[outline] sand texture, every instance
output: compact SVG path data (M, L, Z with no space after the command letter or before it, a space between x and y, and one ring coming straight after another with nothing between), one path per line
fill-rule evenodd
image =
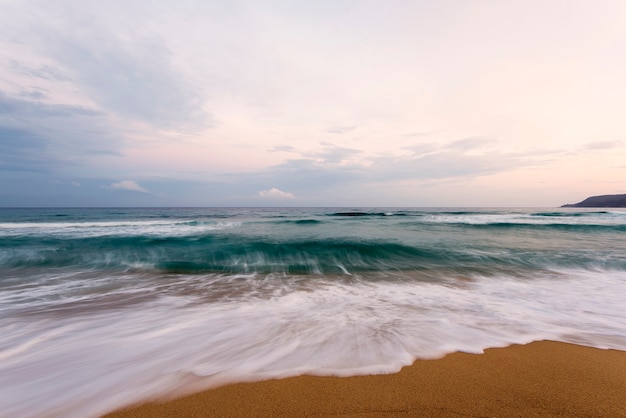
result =
M419 360L395 374L341 378L304 376L259 382L228 385L181 398L161 403L150 403L115 412L108 418L137 417L312 417L504 417L562 416L626 417L626 351L605 350L549 341L541 341L522 346L516 345L505 348L490 349L480 355L455 353L438 360Z

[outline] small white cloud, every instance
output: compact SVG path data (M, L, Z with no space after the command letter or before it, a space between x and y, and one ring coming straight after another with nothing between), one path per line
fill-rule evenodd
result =
M79 182L75 181L72 181L69 183L76 187L80 187L81 184Z
M259 195L262 197L269 198L277 198L292 199L296 197L291 193L285 192L280 190L276 188L270 188L272 189L261 191L259 191Z
M113 183L108 187L115 190L119 190L134 191L145 193L150 193L148 190L140 186L136 181L132 180L125 180L115 183Z

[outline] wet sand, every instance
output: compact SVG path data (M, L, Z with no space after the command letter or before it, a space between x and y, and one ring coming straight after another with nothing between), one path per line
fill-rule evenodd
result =
M395 374L351 377L345 378L304 376L251 383L241 383L221 387L161 403L148 403L112 413L107 418L152 417L333 417L494 417L571 416L626 417L626 351L605 350L549 341L542 341L525 345L491 349L480 355L455 353L438 360L419 360Z

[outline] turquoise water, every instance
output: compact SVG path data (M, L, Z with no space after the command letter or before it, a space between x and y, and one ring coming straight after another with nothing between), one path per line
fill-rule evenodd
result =
M280 208L56 209L0 209L0 409L10 416L91 416L152 396L227 382L302 374L343 375L393 372L417 358L435 358L453 351L481 352L485 348L545 339L574 342L593 346L626 349L626 210L534 209Z

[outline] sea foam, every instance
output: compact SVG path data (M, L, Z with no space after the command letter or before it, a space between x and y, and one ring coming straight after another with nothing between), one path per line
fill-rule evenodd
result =
M244 381L304 374L347 376L351 375L395 372L417 358L437 358L453 351L479 353L486 348L545 339L551 339L626 350L626 332L623 321L626 314L622 296L614 289L624 289L624 273L568 271L563 276L526 280L502 277L476 278L470 281L435 283L344 282L302 281L297 287L279 278L232 278L230 293L207 303L207 295L197 291L190 295L164 296L125 306L122 299L132 296L126 291L117 296L119 306L114 309L100 309L96 300L86 303L77 310L38 312L36 308L22 311L2 327L0 382L3 394L0 407L9 416L95 416L125 404L191 387L207 387L234 381Z
M488 348L547 339L626 350L626 249L624 212L565 210L489 210L321 209L245 209L27 210L0 214L0 411L10 417L94 417L131 403L227 383L306 374L343 376L394 372L417 359L437 358L454 351L479 353Z

